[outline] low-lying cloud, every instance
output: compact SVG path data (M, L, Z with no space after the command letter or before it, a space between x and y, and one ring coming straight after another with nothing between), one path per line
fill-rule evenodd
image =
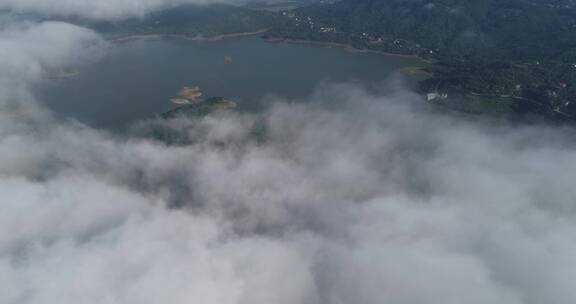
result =
M85 61L74 54L97 54L101 40L93 32L59 22L15 27L0 34L0 208L0 303L244 303L248 304L343 303L482 303L505 304L574 303L576 274L573 264L576 254L575 189L576 155L572 129L494 125L430 113L419 105L419 97L400 89L389 89L386 94L371 94L358 85L339 84L322 86L302 105L272 99L270 109L260 114L219 113L200 119L144 122L134 130L139 136L120 137L70 121L56 121L38 100L32 86L50 70ZM183 135L182 145L169 145L144 135L159 125Z
M225 3L231 3L234 1L218 0L0 0L0 9L10 10L15 12L34 13L58 16L76 16L94 19L113 20L129 17L140 17L150 12L186 4L202 4Z

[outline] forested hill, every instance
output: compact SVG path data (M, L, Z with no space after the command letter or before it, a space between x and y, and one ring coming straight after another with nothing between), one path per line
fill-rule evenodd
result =
M344 43L358 48L417 55L435 60L437 64L432 70L434 77L422 83L422 91L439 103L447 104L451 107L473 112L531 113L576 121L576 1L572 0L345 0L329 5L315 5L284 13L291 21L268 34L273 37Z
M245 7L221 4L203 5L191 5L182 5L150 13L142 17L136 17L114 21L107 21L89 20L76 17L59 18L57 19L91 28L110 38L134 35L159 34L167 34L209 37L228 34L247 32L252 32L272 27L278 24L279 20L283 19L279 14L267 11L252 9ZM52 17L36 18L52 20Z
M334 28L335 33L357 34L360 40L363 33L370 35L363 40L374 40L381 39L385 42L401 39L406 46L406 51L415 50L417 44L424 48L452 56L473 57L478 60L507 58L524 59L544 59L550 57L576 57L572 50L576 43L576 5L574 0L345 0L331 5L320 5L303 8L294 12L301 18L311 18L315 28ZM303 35L319 36L303 23L291 29ZM354 41L355 36L346 38Z

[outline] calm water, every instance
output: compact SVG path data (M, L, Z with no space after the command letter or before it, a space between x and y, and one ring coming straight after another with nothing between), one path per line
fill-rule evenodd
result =
M106 56L96 63L82 69L80 75L51 84L45 88L48 103L56 112L73 117L91 125L110 128L120 128L136 120L150 117L174 107L170 100L182 86L198 85L206 96L222 96L238 100L242 109L254 109L260 106L262 97L270 93L290 98L305 97L320 81L361 81L369 83L381 82L404 67L423 65L416 59L370 54L351 53L341 49L283 43L268 43L256 37L211 42L200 42L177 39L139 40L114 44ZM231 63L225 63L225 56L233 58Z

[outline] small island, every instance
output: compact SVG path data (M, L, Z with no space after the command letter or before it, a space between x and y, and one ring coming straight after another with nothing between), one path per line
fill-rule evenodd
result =
M178 107L162 114L161 113L161 118L168 119L179 117L199 117L207 115L216 111L223 110L229 110L233 109L237 107L237 103L233 101L227 99L223 97L211 97L204 100L198 100L194 103L186 104Z
M195 86L191 87L185 86L178 92L177 97L170 99L173 103L181 105L192 104L200 101L202 96L203 95L198 86Z

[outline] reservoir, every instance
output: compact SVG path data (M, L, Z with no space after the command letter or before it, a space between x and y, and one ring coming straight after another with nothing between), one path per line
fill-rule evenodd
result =
M291 99L308 96L320 82L339 82L356 81L377 85L393 75L402 75L401 70L408 67L423 66L423 62L416 58L366 53L351 52L340 48L331 48L300 44L267 42L256 36L216 41L196 41L174 38L144 39L113 43L105 55L95 63L82 67L78 75L52 82L43 88L43 93L50 108L60 115L71 117L93 126L115 129L124 127L138 120L153 117L177 106L170 101L183 86L199 86L204 96L222 96L237 101L241 110L254 110L263 106L263 96L276 95Z

